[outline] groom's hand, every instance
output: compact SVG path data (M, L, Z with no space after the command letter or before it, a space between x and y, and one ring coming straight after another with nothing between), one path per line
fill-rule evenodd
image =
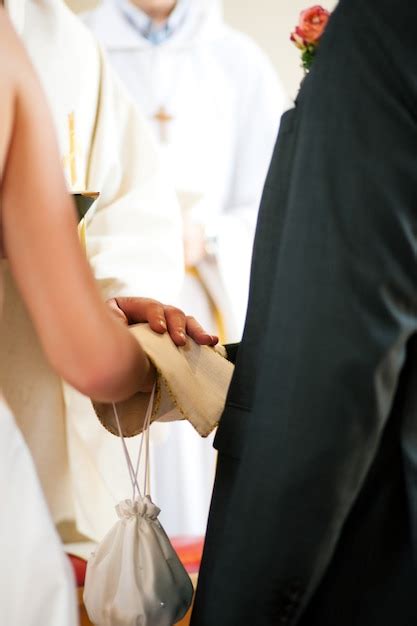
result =
M185 345L186 341L186 335L190 336L195 342L201 345L215 346L218 342L218 338L208 334L192 316L187 316L179 309L173 306L163 304L155 300L149 298L129 297L116 297L107 301L107 304L114 315L122 322L126 324L132 324L144 322L148 322L151 328L156 332L162 334L168 332L176 345L181 346Z

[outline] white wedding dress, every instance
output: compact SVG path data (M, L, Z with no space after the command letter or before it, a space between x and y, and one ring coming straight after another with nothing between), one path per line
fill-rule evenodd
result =
M62 549L61 544L50 517L31 456L20 432L1 394L0 388L0 493L1 503L0 526L0 626L74 626L78 623L74 579L69 562ZM3 296L2 265L6 262L0 258L0 316Z

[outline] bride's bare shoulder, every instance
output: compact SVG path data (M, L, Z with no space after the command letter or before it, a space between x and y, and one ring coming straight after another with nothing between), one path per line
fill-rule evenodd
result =
M16 74L16 70L24 70L25 65L27 65L26 54L23 46L5 10L0 5L0 64L1 74L3 77L7 76L11 78L15 75L17 79L20 74Z
M17 89L22 87L33 72L27 53L8 16L5 10L0 5L0 78L1 86L12 85Z
M9 60L13 63L13 54L15 46L12 26L8 17L4 9L0 5L0 79L3 85L3 81L7 78L9 79L12 74L12 69L10 66Z
M17 111L21 111L27 108L33 98L35 110L37 106L39 88L35 74L26 51L5 10L0 5L0 121L0 176L4 162L4 158L10 136L11 127Z
M4 162L13 122L13 110L17 90L16 83L16 72L19 62L16 58L16 36L12 26L4 10L0 6L0 92L2 96L0 99L0 117L1 121L0 128L0 179L3 171Z
M16 108L22 99L22 95L27 91L26 86L31 84L31 67L25 50L5 10L0 5L0 121L0 179L1 179L15 118Z

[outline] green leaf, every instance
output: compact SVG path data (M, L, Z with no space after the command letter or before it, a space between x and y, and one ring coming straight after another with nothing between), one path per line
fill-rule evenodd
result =
M310 43L302 53L301 60L302 58L302 66L305 71L308 72L311 68L314 58L316 54L317 47Z

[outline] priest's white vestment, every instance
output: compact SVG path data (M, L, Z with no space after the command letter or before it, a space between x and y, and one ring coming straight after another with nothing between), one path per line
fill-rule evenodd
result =
M180 213L174 192L167 185L157 154L157 148L146 123L105 61L92 35L60 0L8 0L6 6L25 44L47 94L55 123L64 166L70 189L100 192L100 197L87 214L88 256L105 299L117 295L145 295L168 301L177 293L182 280L183 262ZM4 310L0 325L0 385L32 454L53 519L64 541L71 542L84 538L100 540L115 520L114 504L130 490L118 441L103 429L96 419L89 400L63 384L46 362L33 328L3 260L5 284Z
M83 19L102 43L113 65L152 124L176 188L183 210L204 227L214 253L197 265L200 280L188 274L178 303L187 313L191 313L212 332L218 332L209 313L213 302L225 322L225 339L231 342L240 338L245 316L252 244L259 202L281 115L287 99L269 60L253 41L225 24L217 0L191 0L183 17L164 42L154 46L139 30L126 0L103 0L99 8L84 15ZM164 425L166 441L154 450L153 457L154 495L162 509L161 519L170 534L199 534L204 533L214 473L215 456L209 441L199 441L188 423Z
M162 44L154 45L143 36L123 12L124 0L103 0L98 9L82 16L102 44L111 62L151 124L174 182L183 210L190 212L194 220L203 224L209 237L216 240L214 258L198 266L206 286L217 306L224 313L227 341L239 340L245 316L252 242L260 198L279 123L287 98L267 57L251 39L226 25L222 18L218 0L189 0L189 6L182 21ZM191 311L199 320L204 309L197 297L187 299L191 304ZM163 109L168 120L160 122L158 114Z

